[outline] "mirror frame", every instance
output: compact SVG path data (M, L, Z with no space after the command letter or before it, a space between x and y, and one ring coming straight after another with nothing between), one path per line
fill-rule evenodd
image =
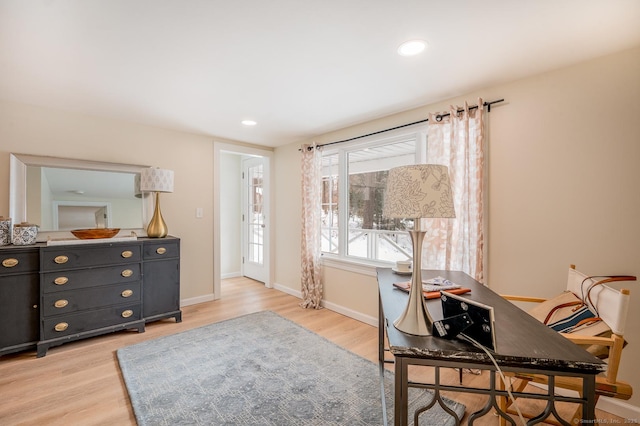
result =
M26 220L27 205L26 207L26 186L27 166L35 166L117 172L138 173L151 166L103 162L55 157L10 153L10 204L9 208L10 216L16 224ZM153 212L153 197L148 193L143 193L142 202L142 223L144 227L149 221ZM38 233L37 242L45 241L50 238L76 238L68 231L44 231ZM131 230L139 236L146 236L146 228L123 228L118 235L131 235Z

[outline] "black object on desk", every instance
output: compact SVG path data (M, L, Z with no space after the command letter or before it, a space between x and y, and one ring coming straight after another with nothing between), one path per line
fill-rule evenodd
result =
M466 315L470 318L467 326L460 330L461 335L471 339L477 343L494 352L496 347L495 324L495 317L493 307L475 301L467 297L458 296L454 294L443 291L441 294L441 304L445 321L450 318L456 318L462 315Z
M468 313L464 313L462 314L446 317L439 321L434 321L432 329L432 335L443 338L452 339L457 337L462 332L471 326L474 323Z
M484 351L458 339L450 340L432 336L415 336L403 333L393 326L393 322L402 312L408 297L404 292L394 289L393 284L397 277L390 268L378 268L379 304L379 358L381 367L385 361L384 338L386 334L390 350L395 362L394 421L396 425L409 425L407 402L408 387L433 389L438 403L444 407L439 391L489 394L486 406L469 416L470 423L494 409L511 424L515 424L512 419L498 409L497 397L507 397L506 391L499 390L496 381L496 369L491 359ZM519 398L543 399L547 401L546 414L550 416L555 409L555 401L568 401L583 404L583 420L594 420L595 410L595 375L607 368L602 361L539 322L516 306L462 272L434 270L425 270L421 273L424 279L439 276L473 290L464 297L494 308L495 318L496 347L493 356L502 371L542 374L550 376L577 376L583 379L583 397L562 397L554 395L552 385L546 394L518 393ZM440 367L455 368L471 368L489 371L489 387L480 389L440 384ZM435 366L435 383L420 383L411 381L408 372L408 365ZM434 320L438 321L444 318L439 298L427 301L427 306Z

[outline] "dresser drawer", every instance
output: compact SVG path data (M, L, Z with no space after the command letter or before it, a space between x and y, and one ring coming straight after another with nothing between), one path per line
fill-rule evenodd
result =
M141 302L141 281L134 282L81 289L74 291L70 291L56 292L45 294L43 299L42 312L44 317L49 317L53 315L59 315L79 311L126 303Z
M100 328L136 321L141 319L141 306L139 302L134 304L122 305L82 312L46 318L43 321L43 330L42 340L48 340L68 336L84 332L93 331Z
M114 266L77 270L50 272L45 273L41 275L41 283L43 293L47 293L72 290L90 287L95 287L110 284L116 284L140 281L141 277L141 263Z
M168 258L174 258L179 257L180 251L179 240L175 239L160 239L162 240L145 241L143 248L144 254L144 260L152 260Z
M41 261L42 271L57 271L71 269L127 263L132 263L141 262L141 243L131 244L114 244L96 246L82 245L59 247L48 247L42 249Z
M30 250L0 250L0 275L30 272L39 272L39 253L37 249L32 249Z

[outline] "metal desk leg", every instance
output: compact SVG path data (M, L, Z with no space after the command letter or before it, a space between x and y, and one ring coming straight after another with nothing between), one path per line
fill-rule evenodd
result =
M385 387L384 370L385 359L384 352L384 339L385 335L384 318L384 314L382 308L382 303L379 296L379 321L378 325L379 337L379 375L380 383L381 399L383 422L383 426L388 426L388 421L386 405Z
M394 406L394 424L397 426L404 426L408 425L408 365L404 357L399 356L395 358L395 383Z
M592 421L595 420L595 407L596 403L595 398L595 375L588 375L583 378L583 394L582 394L586 401L583 407L583 414L582 416L583 420L588 420ZM587 423L593 423L591 422L584 422Z

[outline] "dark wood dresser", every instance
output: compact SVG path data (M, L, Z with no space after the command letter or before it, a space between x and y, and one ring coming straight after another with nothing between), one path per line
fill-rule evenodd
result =
M39 248L32 246L23 247L17 246L0 246L0 355L35 348L36 344L39 339L39 308L40 300L39 284L40 280L39 267Z
M181 313L179 305L180 299L180 240L176 238L164 238L145 241L143 248L143 310L145 323L171 317L175 318L176 322L181 322Z
M179 307L180 287L180 240L174 237L160 239L141 238L133 241L47 246L43 244L21 248L11 246L1 247L0 260L3 266L0 270L0 355L18 351L37 348L37 357L44 356L49 348L68 342L125 329L134 329L142 333L147 322L170 318L181 321L181 312Z

